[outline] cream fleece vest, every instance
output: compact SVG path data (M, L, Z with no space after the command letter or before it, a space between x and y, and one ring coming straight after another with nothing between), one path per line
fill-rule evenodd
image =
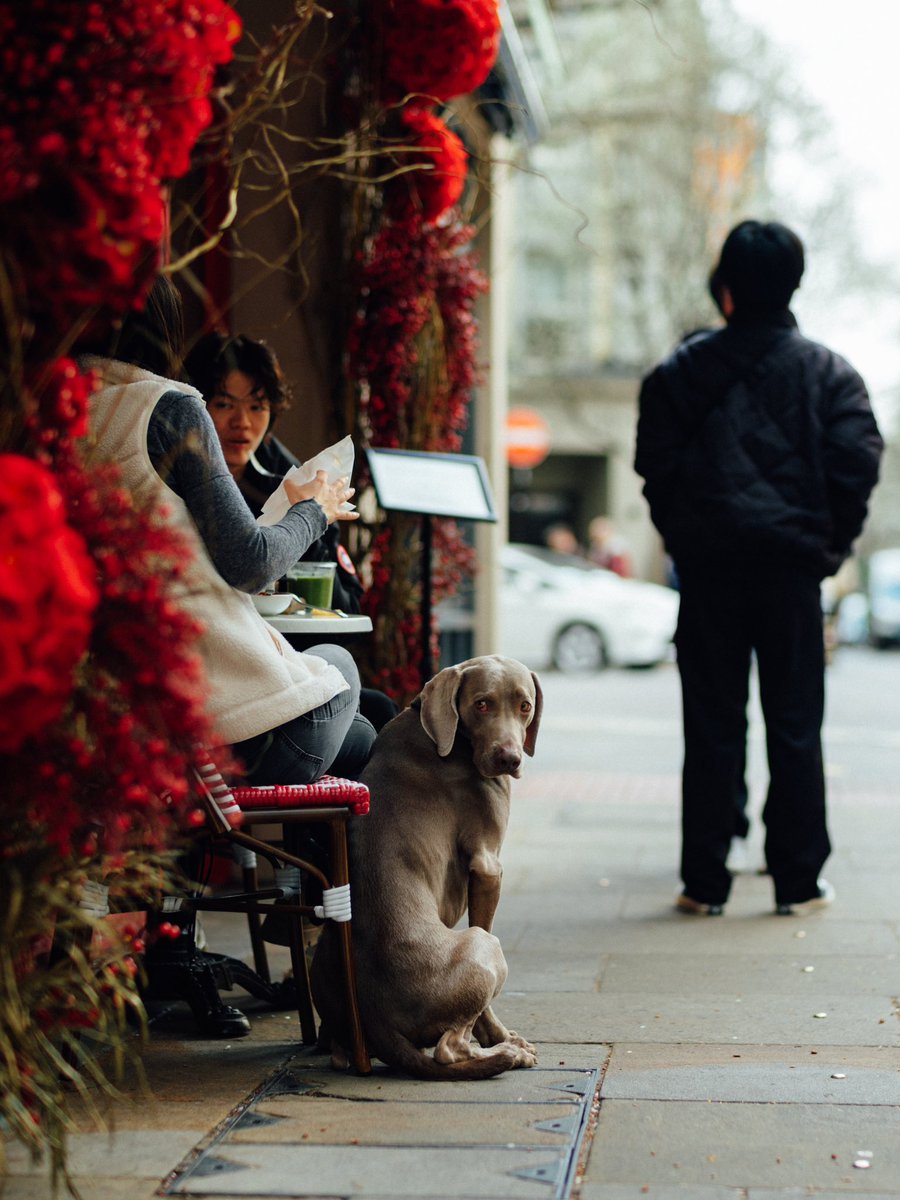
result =
M147 452L147 432L151 414L162 395L173 390L184 394L186 404L203 404L196 390L121 362L90 357L83 365L100 373L101 387L90 399L90 434L84 446L86 463L115 462L138 507L151 508L160 524L176 528L194 549L194 559L172 600L204 626L196 648L204 664L208 688L206 706L222 742L231 744L268 731L328 701L348 686L338 669L315 656L300 653L258 615L249 595L229 586L217 572L182 499L157 475Z

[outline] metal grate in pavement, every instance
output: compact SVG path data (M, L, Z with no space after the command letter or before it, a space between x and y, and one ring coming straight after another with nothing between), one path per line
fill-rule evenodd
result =
M353 1197L362 1200L403 1200L566 1200L570 1193L599 1075L595 1068L535 1068L510 1072L492 1080L469 1083L420 1082L377 1069L370 1077L336 1075L327 1068L303 1066L293 1062L280 1070L235 1110L231 1118L180 1165L160 1190L160 1195L214 1198L252 1197L256 1200L272 1198Z

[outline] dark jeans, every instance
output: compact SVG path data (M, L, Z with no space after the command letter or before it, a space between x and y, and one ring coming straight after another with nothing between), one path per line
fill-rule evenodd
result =
M303 653L326 659L340 670L350 687L324 704L269 731L233 745L233 753L246 767L245 783L254 786L273 784L302 784L313 782L326 772L347 778L357 779L368 760L375 737L373 725L359 712L360 682L355 663L348 651L339 645L320 644Z
M825 813L825 788L820 734L824 711L824 648L819 583L813 576L789 569L737 571L710 574L681 567L681 606L675 640L682 686L684 745L681 873L686 893L702 903L723 904L728 898L732 878L724 865L735 828L735 787L744 765L751 656L755 650L766 735L770 782L763 817L766 828L766 862L774 882L776 903L800 902L816 895L818 875L830 852Z

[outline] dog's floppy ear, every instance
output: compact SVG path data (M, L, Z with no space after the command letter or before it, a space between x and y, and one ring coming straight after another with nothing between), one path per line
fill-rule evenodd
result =
M534 756L536 740L541 718L543 703L542 691L538 677L532 671L531 675L535 690L535 698L532 719L526 730L524 745L525 753L529 756Z
M426 684L421 693L421 704L420 717L423 728L436 745L438 755L443 757L450 753L455 739L458 721L457 696L462 679L463 673L459 667L455 666L443 670Z

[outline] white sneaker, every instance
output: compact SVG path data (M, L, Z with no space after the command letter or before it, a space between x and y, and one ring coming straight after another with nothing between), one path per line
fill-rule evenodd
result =
M723 914L724 905L706 903L697 901L683 892L675 898L675 910L692 915L719 916Z
M776 905L776 914L782 916L806 916L823 910L832 904L836 896L835 888L826 880L821 877L817 882L818 894L806 901Z

